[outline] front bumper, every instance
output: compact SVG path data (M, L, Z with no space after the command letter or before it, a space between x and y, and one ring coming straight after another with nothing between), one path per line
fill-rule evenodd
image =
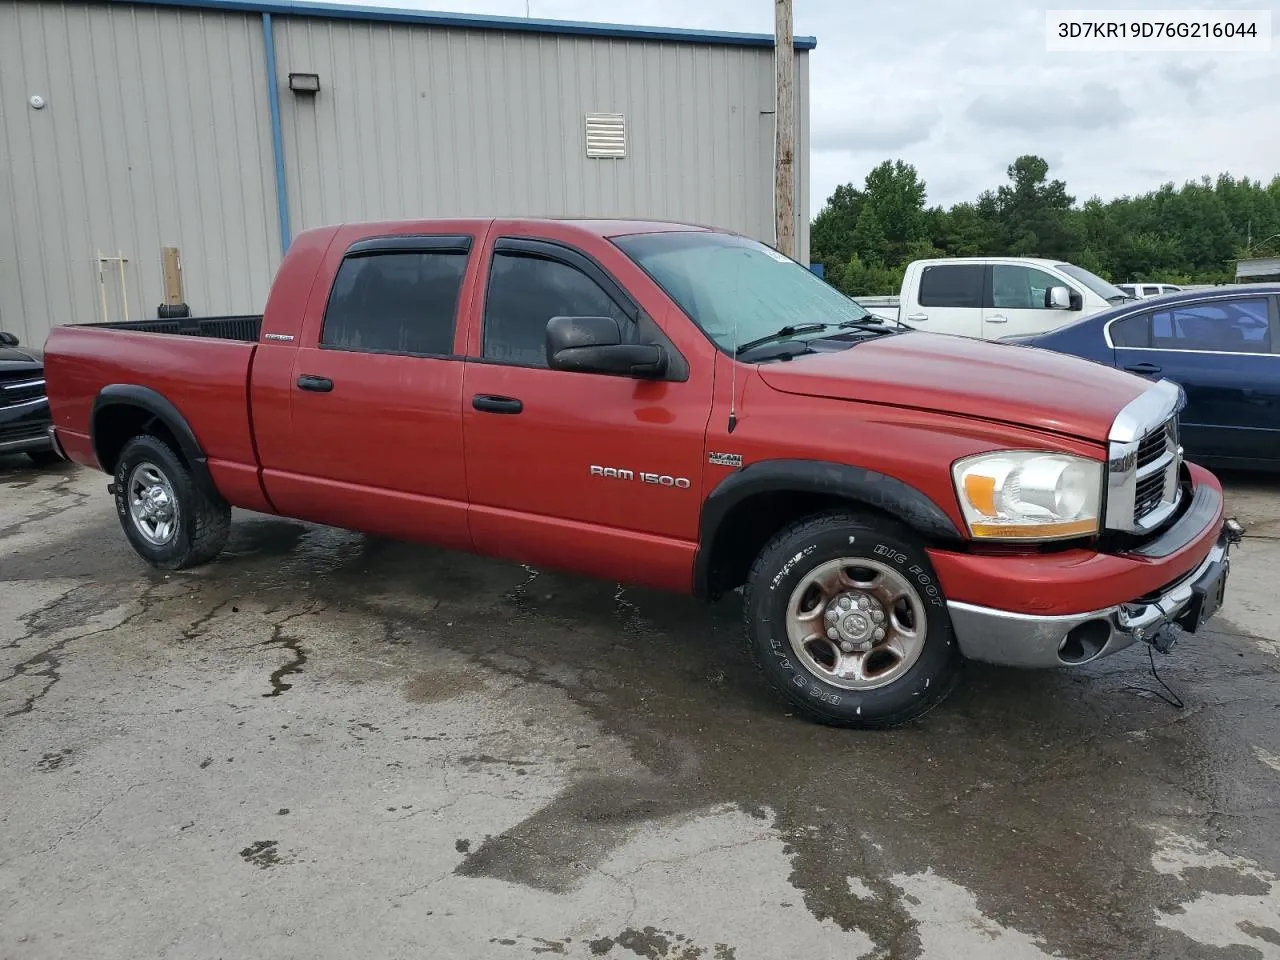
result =
M1142 640L1166 652L1181 629L1192 633L1202 624L1207 603L1210 614L1220 604L1229 568L1229 550L1243 532L1235 520L1222 521L1218 538L1206 557L1193 570L1151 595L1084 613L1055 616L1039 616L950 601L948 607L961 654L971 659L1009 666L1039 668L1081 665L1108 656ZM1216 595L1205 597L1206 588Z
M47 396L0 407L0 455L44 451L52 449L50 436L51 418Z

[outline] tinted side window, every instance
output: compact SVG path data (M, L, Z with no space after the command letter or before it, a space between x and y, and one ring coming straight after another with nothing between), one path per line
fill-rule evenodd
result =
M482 354L483 358L529 365L546 366L546 329L548 321L554 316L608 316L618 320L626 341L632 335L634 325L621 308L594 280L576 268L560 262L531 256L497 252L493 259L486 297Z
M1007 309L1048 309L1046 302L1048 290L1054 286L1065 286L1065 284L1044 271L1026 266L997 264L992 267L992 307Z
M982 264L928 265L921 273L919 302L921 306L981 308L985 268Z
M332 348L426 355L452 355L457 304L468 255L460 252L396 252L348 257L340 265L325 314L321 343Z
M1150 346L1150 315L1140 315L1127 317L1112 324L1110 328L1110 336L1115 347L1133 347L1141 348Z
M1195 350L1248 353L1270 353L1272 348L1267 300L1259 298L1236 300L1181 306L1152 314L1152 348L1172 350Z

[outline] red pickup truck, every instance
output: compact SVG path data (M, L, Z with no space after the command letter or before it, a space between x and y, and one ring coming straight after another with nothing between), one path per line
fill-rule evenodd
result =
M232 506L715 599L742 586L747 641L770 682L810 719L849 726L889 726L922 714L951 690L964 657L1030 668L1085 664L1141 640L1166 653L1181 630L1194 631L1220 606L1238 524L1225 519L1221 486L1209 472L1183 461L1176 431L1181 389L1047 351L919 332L876 319L797 263L743 236L679 224L623 221L491 219L369 223L310 230L296 238L280 268L262 316L56 327L44 353L56 443L70 460L108 472L124 534L151 565L174 569L213 560L226 541Z

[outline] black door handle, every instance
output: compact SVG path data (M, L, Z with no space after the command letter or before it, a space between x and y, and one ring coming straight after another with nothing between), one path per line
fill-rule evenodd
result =
M1126 371L1144 375L1153 375L1161 372L1162 367L1156 364L1144 362L1125 367Z
M502 414L520 414L523 408L522 402L518 399L500 396L480 394L473 396L472 405L478 411Z
M309 375L300 375L297 380L297 386L301 389L316 392L328 392L332 391L334 385L331 379L324 377Z

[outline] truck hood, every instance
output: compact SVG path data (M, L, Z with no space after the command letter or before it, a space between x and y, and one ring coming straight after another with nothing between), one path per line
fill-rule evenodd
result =
M41 351L29 348L0 346L0 363L7 369L12 369L11 364L21 364L26 365L34 363L38 366L42 360Z
M911 332L864 341L845 351L800 356L791 361L760 364L757 372L768 386L784 393L923 409L1025 426L1096 441L1105 441L1117 412L1151 386L1144 379L1075 357L1035 348L939 334Z

